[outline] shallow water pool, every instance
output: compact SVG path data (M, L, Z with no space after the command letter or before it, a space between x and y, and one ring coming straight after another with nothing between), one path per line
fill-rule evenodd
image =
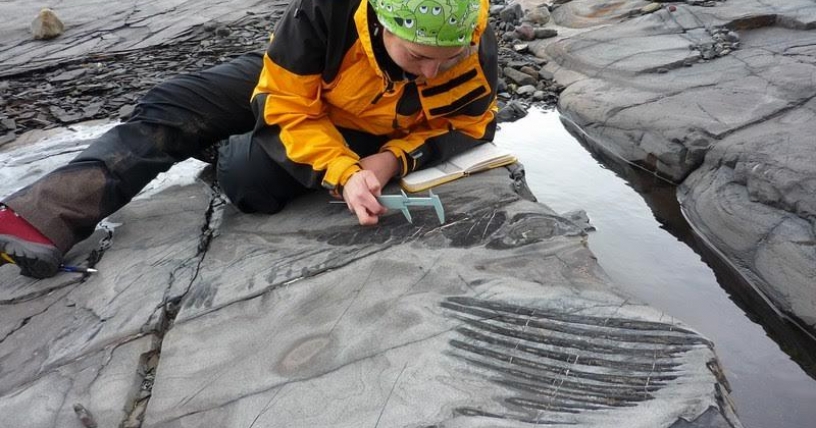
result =
M749 286L743 283L715 256L699 244L679 210L674 187L650 175L608 158L604 164L565 129L556 111L531 110L528 116L516 122L502 124L496 138L498 145L511 149L525 166L529 186L540 202L561 213L577 209L584 209L597 230L589 233L589 246L613 281L625 292L687 323L714 342L732 389L731 394L742 422L747 428L810 428L816 426L816 368L812 365L816 354L816 343L777 316Z

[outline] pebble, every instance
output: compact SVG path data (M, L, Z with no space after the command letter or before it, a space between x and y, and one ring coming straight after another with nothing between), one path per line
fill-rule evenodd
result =
M518 69L520 71L534 78L538 78L538 72L535 68L528 66L524 66Z
M54 11L48 8L42 8L36 17L29 26L34 39L41 40L51 39L60 36L64 31L64 23L59 19Z
M503 106L500 106L497 116L499 122L511 122L519 119L527 115L527 108L518 101L513 100L508 102Z
M526 85L519 87L516 91L517 94L523 96L530 96L534 94L537 90L536 86L532 85Z
M513 47L515 52L522 53L527 53L529 49L529 45L527 44L515 44Z
M640 9L641 13L646 14L652 13L662 8L662 4L657 2L654 2L644 6Z
M503 71L505 77L514 83L518 85L535 85L536 79L529 75L517 70L510 67L505 67Z

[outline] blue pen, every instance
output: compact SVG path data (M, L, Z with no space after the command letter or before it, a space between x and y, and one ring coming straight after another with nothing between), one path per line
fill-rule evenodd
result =
M97 273L98 269L80 267L76 266L60 265L59 270L63 272L81 273L88 274L93 273ZM13 258L4 252L0 252L0 264L6 263L16 264Z
M97 269L74 266L61 265L59 269L59 270L64 272L83 273L97 273L98 271Z

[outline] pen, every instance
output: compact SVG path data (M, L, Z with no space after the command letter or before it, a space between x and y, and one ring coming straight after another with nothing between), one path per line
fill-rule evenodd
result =
M97 273L98 271L97 269L74 266L60 265L59 270L64 272L85 273Z
M93 273L97 273L98 271L97 269L74 266L64 265L60 265L59 270L63 272L81 273L88 274ZM14 260L10 256L5 253L0 252L0 260L13 264L16 264Z

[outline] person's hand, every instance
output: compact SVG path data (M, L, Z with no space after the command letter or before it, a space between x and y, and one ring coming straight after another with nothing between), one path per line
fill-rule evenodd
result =
M376 174L371 170L364 169L353 174L346 183L342 190L343 197L350 211L356 215L361 225L373 225L377 223L379 215L386 213L386 208L381 205L376 198L381 194L382 186Z
M399 166L398 161L394 154L389 151L386 151L365 157L360 160L360 166L365 170L373 171L382 188L385 187L388 182L397 174Z

